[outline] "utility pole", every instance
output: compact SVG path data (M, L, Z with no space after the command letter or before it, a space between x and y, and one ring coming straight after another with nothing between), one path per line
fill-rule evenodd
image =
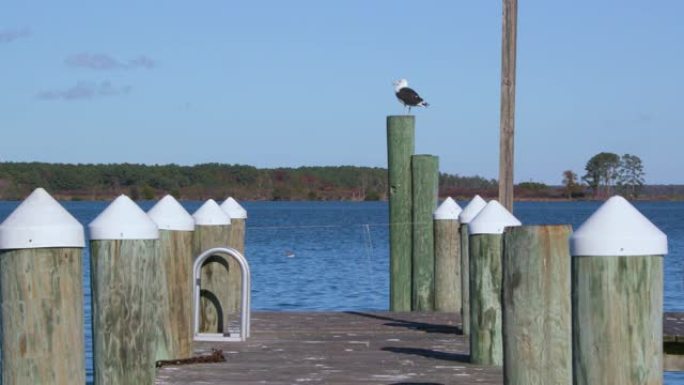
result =
M513 195L514 143L515 111L515 90L517 23L517 0L503 0L502 43L502 65L501 88L500 127L500 153L499 176L499 201L508 211L513 212Z

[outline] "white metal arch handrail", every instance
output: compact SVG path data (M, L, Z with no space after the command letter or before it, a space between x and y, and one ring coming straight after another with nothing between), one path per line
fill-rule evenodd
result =
M232 248L224 248L223 247L209 249L205 251L196 258L193 267L194 291L194 302L193 306L194 314L194 340L207 341L245 341L250 335L251 280L250 269L246 258L238 251ZM232 336L221 333L199 333L200 298L201 282L200 277L202 264L208 258L216 255L232 258L238 262L241 270L242 291L241 294L241 313L240 334L237 336Z

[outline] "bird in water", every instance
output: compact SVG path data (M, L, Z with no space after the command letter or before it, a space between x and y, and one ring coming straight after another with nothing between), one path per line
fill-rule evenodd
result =
M408 81L405 79L401 79L393 82L396 98L406 107L408 107L408 113L410 113L411 107L427 107L430 105L422 99L415 90L408 87Z

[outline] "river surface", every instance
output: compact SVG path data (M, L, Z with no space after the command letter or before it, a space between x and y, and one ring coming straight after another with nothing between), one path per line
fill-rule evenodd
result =
M252 270L252 310L298 311L333 310L387 310L389 291L388 202L242 202L248 213L245 253ZM664 310L669 311L684 311L684 202L636 202L635 206L668 236L669 252L665 259L665 281ZM516 202L513 213L525 224L571 224L575 229L598 208L600 202ZM84 277L86 353L88 379L92 378L92 348L90 310L89 255L87 247L84 254ZM82 223L87 226L110 202L96 201L92 202L63 202L64 206ZM0 222L20 203L0 201ZM666 373L666 385L684 384L684 373ZM181 202L191 214L203 203L198 201ZM143 209L148 210L155 202L138 202ZM462 207L468 202L459 202Z

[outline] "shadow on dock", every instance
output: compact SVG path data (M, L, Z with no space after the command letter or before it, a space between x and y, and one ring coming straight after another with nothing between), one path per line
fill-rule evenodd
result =
M402 327L414 330L423 331L427 333L438 333L463 335L462 328L453 325L437 324L428 323L408 320L368 313L353 311L347 311L344 313L348 314L382 320L391 321L383 324L383 325L393 327Z
M469 355L458 353L450 353L431 350L427 349L417 348L393 347L385 347L380 350L396 353L403 354L417 355L428 358L435 359L444 360L454 362L469 363L470 361Z

